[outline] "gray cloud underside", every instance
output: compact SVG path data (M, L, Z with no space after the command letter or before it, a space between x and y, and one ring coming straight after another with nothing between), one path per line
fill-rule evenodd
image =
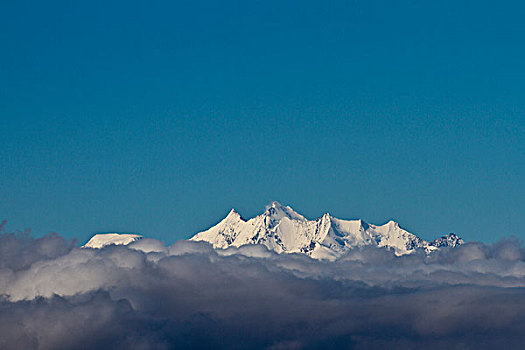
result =
M454 249L445 249L428 257L423 254L398 257L386 250L375 248L356 249L335 262L316 261L302 255L290 254L277 255L260 246L248 246L215 252L207 243L180 241L169 247L154 239L145 239L127 246L112 246L98 250L77 248L56 234L37 239L22 235L2 234L0 241L0 349L62 349L77 348L142 349L185 348L308 349L433 348L470 349L503 347L520 348L525 341L525 272L524 251L514 238L491 245L469 243Z

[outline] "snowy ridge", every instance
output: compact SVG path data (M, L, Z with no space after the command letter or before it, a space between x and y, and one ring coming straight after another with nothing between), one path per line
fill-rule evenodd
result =
M402 255L414 253L417 249L423 249L428 252L447 246L454 247L465 242L454 234L444 236L432 242L428 242L401 228L398 223L391 221L383 225L372 225L360 220L343 220L333 217L327 213L315 220L308 220L288 206L284 206L277 202L272 202L266 209L264 213L248 220L244 220L234 209L221 221L216 225L205 231L198 233L189 240L210 242L216 248L237 247L248 244L261 244L279 253L283 252L292 253L305 253L313 258L333 260L342 255L349 249L361 246L370 245L392 249L396 255Z
M107 234L96 234L81 248L96 248L98 249L108 245L126 245L136 241L143 238L141 235L131 234L105 233Z

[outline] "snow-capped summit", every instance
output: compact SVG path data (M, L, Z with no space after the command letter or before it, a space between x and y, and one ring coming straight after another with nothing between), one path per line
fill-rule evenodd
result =
M108 245L126 245L143 238L143 236L135 234L130 234L108 233L103 234L96 234L81 248L101 248Z
M464 243L463 239L462 239L455 234L454 233L450 233L435 240L431 242L430 241L430 245L438 248L441 247L455 247Z
M314 258L329 259L335 259L349 249L360 246L370 245L392 249L396 255L401 255L413 253L418 249L423 249L428 252L446 246L455 246L465 242L452 233L430 243L405 230L396 222L392 220L383 225L368 224L362 220L343 220L333 217L328 213L315 220L309 220L289 207L274 201L267 206L264 213L248 220L244 220L235 210L231 211L228 216L216 225L205 231L196 234L191 240L208 242L217 248L237 247L248 244L262 244L275 252L304 253Z
M281 205L278 201L274 201L267 205L265 213L273 219L278 221L284 217L297 220L304 221L307 219L305 217L294 211L291 207Z
M235 220L241 217L239 213L233 208L232 208L228 214L223 220Z

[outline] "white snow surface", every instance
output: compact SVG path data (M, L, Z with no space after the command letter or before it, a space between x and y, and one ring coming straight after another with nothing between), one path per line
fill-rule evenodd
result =
M108 245L127 245L138 240L142 239L142 236L137 234L130 234L108 233L103 234L95 234L82 248L101 248Z
M314 220L309 220L289 207L274 201L267 206L264 213L248 220L243 219L239 213L232 209L226 217L216 225L205 231L196 234L189 240L196 241L204 241L212 244L214 248L223 249L248 245L262 245L278 253L304 253L316 259L323 259L334 260L341 256L350 249L363 246L370 246L385 247L393 251L397 256L413 253L420 249L430 253L443 247L454 247L464 243L462 239L453 233L446 235L431 242L426 241L400 227L397 222L391 221L383 225L368 224L362 220L344 220L336 218L327 213ZM133 248L148 251L157 251L159 247L152 247L148 239L142 239L142 235L134 234L105 233L94 235L82 248L102 248L108 245L127 245L132 244Z
M205 241L210 243L216 248L238 247L249 244L261 244L279 253L283 252L292 253L305 253L313 258L333 260L342 255L348 250L359 246L372 245L392 249L396 255L410 254L420 249L430 252L445 246L454 246L464 243L461 239L453 234L445 236L430 243L401 228L398 223L391 221L383 225L373 225L360 220L340 220L327 213L315 220L308 220L288 206L284 206L274 200L266 209L264 213L248 220L244 220L233 208L226 217L216 225L205 231L198 233L189 240L196 241Z

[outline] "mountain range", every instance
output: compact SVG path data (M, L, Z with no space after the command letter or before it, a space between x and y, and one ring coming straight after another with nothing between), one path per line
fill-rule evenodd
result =
M357 247L368 246L384 247L392 251L397 255L411 254L419 250L429 253L443 247L455 247L465 242L459 237L452 233L443 236L431 242L426 241L400 227L397 222L391 221L382 225L375 225L367 223L362 220L344 220L336 218L327 213L314 220L309 220L289 207L274 201L269 204L263 213L253 218L246 220L233 208L228 215L216 225L191 237L191 241L204 241L213 245L217 249L224 249L230 247L238 247L249 244L260 244L278 253L302 253L316 259L324 259L333 260L343 255L349 250ZM97 234L83 247L99 248L109 244L128 244L142 237L139 235Z

